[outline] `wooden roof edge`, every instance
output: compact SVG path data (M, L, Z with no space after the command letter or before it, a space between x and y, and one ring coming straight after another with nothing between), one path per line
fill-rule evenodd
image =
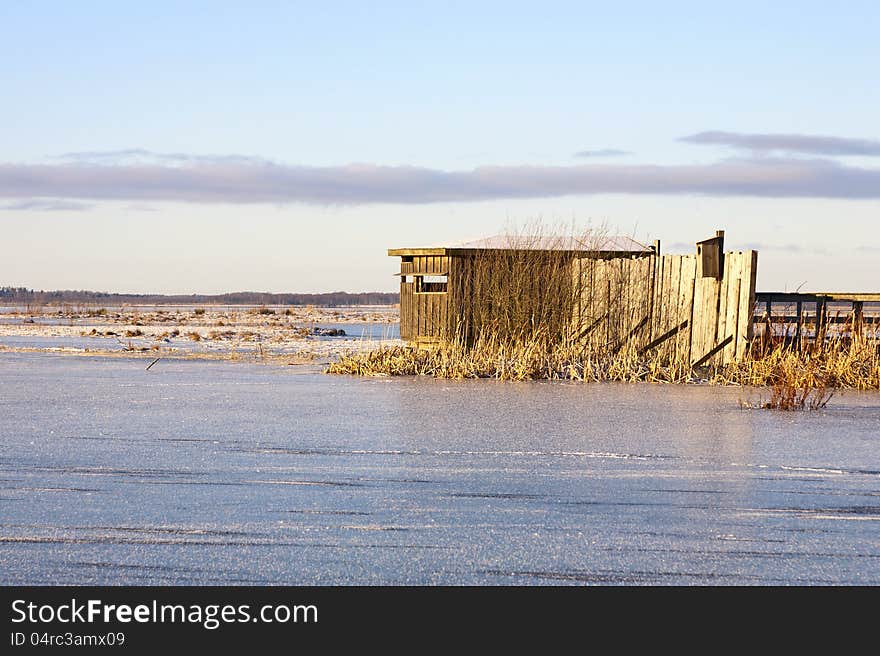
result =
M628 250L606 249L587 250L573 249L511 249L501 248L497 249L475 248L462 248L452 247L446 249L446 254L451 256L458 255L465 255L496 252L507 251L526 252L543 253L559 253L572 254L582 257L593 257L597 255L607 255L624 257L631 256L644 256L654 254L653 248L649 248L645 250Z
M403 272L403 271L392 274L392 275L397 277L402 276L448 276L448 271L444 270L438 272L418 271Z
M387 249L388 256L428 256L447 255L449 250L445 247L435 247L431 248L401 248Z
M512 250L527 252L543 252L572 253L587 256L594 254L603 254L624 256L629 255L642 255L654 253L653 247L647 247L643 250L598 249L594 250L572 249L519 249L499 248L495 249L489 248L445 247L436 247L434 248L402 248L388 249L387 256L449 256Z

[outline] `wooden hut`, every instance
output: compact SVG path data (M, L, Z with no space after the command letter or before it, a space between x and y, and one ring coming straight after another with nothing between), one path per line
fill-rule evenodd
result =
M753 336L757 251L724 252L724 232L719 230L714 237L697 243L692 255L661 255L659 241L648 247L627 237L537 237L499 236L451 246L389 249L388 254L400 258L400 337L422 346L453 338L471 342L478 336L489 334L504 339L540 335L581 343L595 353L608 353L630 347L642 354L653 352L666 362L690 366L727 363L742 357Z
M517 236L501 235L450 246L389 249L388 255L400 258L400 337L419 344L429 344L455 336L471 340L484 328L491 325L507 336L530 329L538 322L561 332L571 321L572 262L581 258L604 259L642 257L654 254L654 248L639 243L630 238L586 235L580 238Z

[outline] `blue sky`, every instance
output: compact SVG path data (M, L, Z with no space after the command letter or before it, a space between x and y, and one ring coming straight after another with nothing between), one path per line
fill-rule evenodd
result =
M598 225L680 249L725 227L730 248L759 248L759 289L874 290L880 287L880 130L876 127L880 108L880 6L875 3L595 3L221 3L84 3L10 2L0 3L0 121L4 128L0 162L0 285L165 292L393 290L395 265L385 248L471 239L541 219L549 224Z

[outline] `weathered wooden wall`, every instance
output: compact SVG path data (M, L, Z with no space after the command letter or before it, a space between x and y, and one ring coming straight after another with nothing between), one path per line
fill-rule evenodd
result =
M638 340L650 333L651 301L654 270L654 257L641 257L632 259L621 258L608 260L583 258L573 261L575 299L573 317L575 338L589 344L597 351L615 350L625 345L630 338Z
M449 256L414 256L411 261L401 261L400 316L400 332L402 338L414 340L421 339L440 339L448 336L448 293L429 292L417 293L415 283L407 281L407 276L432 275L430 276L449 275L450 260Z
M757 251L725 253L720 280L713 276L703 276L703 259L695 255L670 255L608 260L578 259L572 263L576 297L574 316L575 335L581 340L599 350L616 350L630 345L644 352L655 350L666 360L683 365L728 363L742 356L752 335L751 317L755 301L755 280L757 268Z
M529 334L539 324L550 340L571 336L601 352L611 352L630 346L642 352L658 352L663 360L685 366L729 363L743 355L752 336L757 251L726 252L720 265L721 278L702 274L705 261L715 268L719 262L696 255L646 255L607 259L511 250L468 254L455 257L433 255L413 256L401 262L401 338L425 343L459 336L471 341L488 330L506 338ZM447 292L420 291L413 277L448 275Z

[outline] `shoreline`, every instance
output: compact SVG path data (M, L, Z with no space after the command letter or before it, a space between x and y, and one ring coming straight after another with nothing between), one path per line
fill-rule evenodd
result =
M398 313L396 306L383 306L320 308L305 306L278 308L245 306L239 307L192 306L187 308L166 309L125 307L116 309L98 308L74 311L16 311L0 313L0 352L49 353L62 355L225 360L253 360L282 364L325 364L347 354L366 351L385 345L401 345L397 332Z

